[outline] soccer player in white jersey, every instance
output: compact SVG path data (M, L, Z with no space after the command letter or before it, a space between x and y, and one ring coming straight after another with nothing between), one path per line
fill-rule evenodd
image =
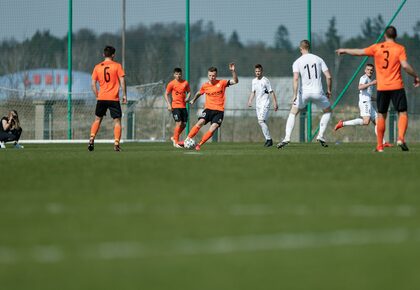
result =
M346 121L340 120L336 125L334 129L336 131L346 126L358 126L369 125L371 121L375 126L375 135L377 131L376 128L376 123L377 113L375 109L372 105L373 87L376 85L377 81L372 79L374 71L374 65L369 63L365 68L365 74L360 78L359 83L358 89L360 90L359 97L359 102L360 118L355 119ZM391 147L392 145L384 141L384 147Z
M273 142L270 134L269 129L266 123L270 107L270 99L269 95L271 95L273 100L274 107L274 111L277 111L278 109L277 99L275 94L271 87L270 81L263 75L263 68L261 64L255 64L255 73L256 77L252 81L252 86L251 93L248 100L248 107L252 107L252 103L254 98L256 97L256 111L258 122L261 128L266 141L264 145L265 147L269 147L273 145Z
M329 99L331 95L332 81L331 75L323 59L315 55L310 53L310 44L308 40L302 40L299 47L302 55L293 64L293 93L292 106L286 123L285 136L282 142L277 145L279 149L284 147L290 143L291 134L294 127L296 116L300 111L305 108L309 101L311 101L323 110L323 114L320 120L320 127L318 135L316 139L323 147L328 147L328 146L324 138L324 134L331 116L331 107ZM322 73L325 76L327 85L327 91L325 95L322 88ZM300 80L300 90L298 95L298 90L299 78Z

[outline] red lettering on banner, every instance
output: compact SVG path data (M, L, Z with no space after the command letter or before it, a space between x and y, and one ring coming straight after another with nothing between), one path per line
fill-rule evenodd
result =
M65 75L64 78L64 84L67 85L68 83L68 75Z
M60 85L61 81L61 77L60 74L57 74L56 77L56 84L59 85Z
M53 83L53 76L50 74L46 74L45 77L45 84L48 85L52 85Z
M33 77L33 83L36 85L40 85L41 83L41 75L39 74L34 74Z

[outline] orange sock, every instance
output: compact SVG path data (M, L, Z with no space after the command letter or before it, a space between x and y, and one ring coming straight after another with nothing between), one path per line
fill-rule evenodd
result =
M408 124L408 115L406 114L400 114L398 121L398 140L405 141L405 135L407 130Z
M207 131L203 136L201 141L199 143L200 146L204 144L209 139L213 136L213 132L209 131Z
M98 130L99 132L100 125L100 121L96 120L92 123L91 129L90 138L93 139L96 137Z
M114 128L114 132L115 144L119 144L120 143L122 128L121 130L121 125L119 124L115 124Z
M180 126L175 126L174 131L173 138L176 143L178 143L179 139L179 137L182 131L182 127Z
M191 130L189 134L188 133L188 138L192 138L199 132L200 128L201 127L195 126L191 129Z
M382 146L383 142L384 135L385 131L385 119L382 117L378 117L377 120L377 146Z

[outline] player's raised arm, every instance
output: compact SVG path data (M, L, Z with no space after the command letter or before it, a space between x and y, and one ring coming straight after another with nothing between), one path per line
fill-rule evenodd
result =
M331 97L332 87L332 77L329 71L330 70L327 70L323 72L326 79L327 87L327 92L326 94L329 99Z
M412 66L405 60L406 61L401 61L401 65L406 72L414 78L414 83L413 83L415 87L419 87L420 85L420 80L418 75Z
M231 80L229 80L229 84L232 85L237 84L239 82L237 74L235 69L235 65L234 63L230 63L229 66L229 70L231 71L233 79Z
M336 50L337 55L342 55L347 54L355 56L362 56L366 55L364 49L354 49L344 48L340 48Z

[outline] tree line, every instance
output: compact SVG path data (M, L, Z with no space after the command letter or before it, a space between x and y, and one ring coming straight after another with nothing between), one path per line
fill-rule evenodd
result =
M237 69L240 75L252 76L254 63L262 63L268 76L291 76L291 64L300 55L296 43L291 43L289 29L284 25L279 25L273 37L273 46L260 41L243 43L235 30L228 36L216 30L213 23L200 20L191 25L191 54L190 77L192 84L196 84L201 77L206 76L207 68L212 64L220 69L219 75L229 75L227 64L232 61L237 62ZM184 68L185 62L185 28L184 23L156 23L148 26L141 23L126 30L126 56L125 67L128 85L141 84L162 80L166 82L172 77L172 68L178 66ZM373 43L386 26L381 14L367 19L360 25L359 35L346 39L341 36L336 27L337 21L335 17L330 18L327 31L322 34L313 34L312 40L314 53L324 58L334 78L334 94L336 95L343 89L362 59L355 57L337 57L334 52L338 47L366 47ZM37 31L32 37L21 42L11 39L3 40L0 44L0 75L37 68L67 68L67 37L58 37L51 35L49 31ZM73 34L73 69L90 73L96 63L102 59L102 48L109 43L117 48L117 60L121 62L121 35L116 33L107 33L97 34L89 29L81 29ZM420 21L416 21L412 33L399 35L398 41L406 46L409 62L420 72ZM411 88L411 79L406 79L408 94L420 95ZM357 85L353 84L348 92L357 95ZM344 98L342 102L354 102L354 98ZM417 104L414 97L411 103L412 110ZM356 79L356 84L361 74Z

